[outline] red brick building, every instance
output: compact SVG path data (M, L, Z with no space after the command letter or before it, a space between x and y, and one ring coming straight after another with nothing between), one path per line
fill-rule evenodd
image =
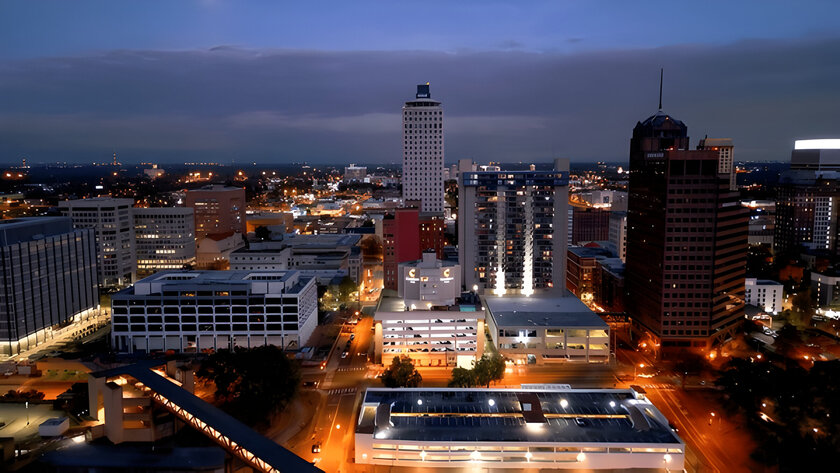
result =
M246 215L246 197L245 190L241 188L219 185L213 185L194 190L187 190L185 198L185 206L194 208L195 226L195 233L197 240L209 234L231 231L243 235L247 234Z
M444 220L440 217L421 214L418 208L400 208L395 210L394 215L387 215L383 220L383 245L384 257L383 261L384 279L384 288L397 290L397 284L398 264L421 259L423 250L432 249L437 253L437 257L442 259L445 242L444 232L445 228Z

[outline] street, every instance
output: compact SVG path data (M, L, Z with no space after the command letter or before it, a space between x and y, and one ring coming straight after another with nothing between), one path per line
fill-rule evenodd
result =
M679 377L660 369L649 354L620 348L617 352L617 361L611 365L591 364L525 365L508 365L503 381L490 387L513 388L525 384L569 384L576 388L626 388L633 385L642 387L650 399L678 430L678 434L687 443L686 470L691 473L763 471L760 465L748 457L755 444L736 419L727 419L719 403L717 391L706 389L683 389L677 385ZM323 470L332 472L367 471L371 467L353 466L353 430L356 413L364 388L381 384L375 377L383 369L367 362L372 355L372 317L362 317L356 325L344 324L322 371L319 367L304 368L303 382L316 382L321 398L310 419L302 429L306 432L289 436L284 446L304 458L313 461ZM423 378L422 387L446 387L451 375L451 368L426 368L418 369ZM312 452L314 445L320 445L320 452Z

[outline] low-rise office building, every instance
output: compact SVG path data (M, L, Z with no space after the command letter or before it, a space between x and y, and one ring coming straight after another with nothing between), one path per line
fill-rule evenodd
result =
M59 208L63 216L70 217L76 229L88 228L94 229L97 247L97 267L99 274L99 284L105 287L123 287L132 283L136 280L137 263L133 217L133 199L125 198L96 197L96 198L59 201Z
M816 272L812 272L810 276L812 291L816 296L819 307L836 306L840 305L840 273L832 269L820 273Z
M52 337L55 329L60 329L99 312L99 299L95 233L93 229L74 229L72 219L65 217L31 217L0 220L0 284L0 297L4 303L0 304L0 355L14 355L34 347Z
M597 260L595 269L592 276L593 298L594 303L605 312L613 314L618 313L622 313L625 311L624 298L624 262L619 258L605 258Z
M286 349L297 349L305 344L317 325L317 290L314 278L305 278L295 271L166 271L146 278L112 296L112 348L120 352L172 350L180 352L194 352L242 347L250 347L270 344Z
M134 208L133 212L137 261L137 275L142 278L162 270L183 269L188 268L196 263L196 249L193 208L184 207L156 207L154 208Z
M609 326L580 300L566 292L564 296L516 297L484 297L485 319L492 340L499 353L518 364L539 364L574 361L585 362L608 363L610 359L610 339Z
M358 244L363 236L351 234L326 234L310 235L284 234L281 239L259 242L251 242L247 248L240 248L230 254L230 269L247 271L262 270L304 270L308 271L319 270L327 271L344 270L357 283L361 280L362 264L361 250Z
M751 305L761 308L767 312L772 313L776 313L783 310L783 290L784 286L778 282L770 280L764 280L753 278L745 278L745 303Z
M552 389L545 387L516 389L457 389L435 388L399 389L371 388L366 391L355 429L355 463L363 464L430 469L445 468L542 471L561 469L581 471L683 471L685 458L685 444L669 426L668 421L644 395L631 389Z
M231 270L230 261L232 253L246 245L241 234L231 231L209 234L197 240L196 245L196 268L203 270Z

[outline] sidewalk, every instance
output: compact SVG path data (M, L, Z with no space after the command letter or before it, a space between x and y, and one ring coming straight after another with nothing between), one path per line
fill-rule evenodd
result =
M17 354L0 356L0 362L10 361L21 362L29 361L30 357L42 352L46 353L52 351L61 346L74 340L88 335L110 322L110 315L108 311L104 310L99 311L92 309L96 314L87 315L82 315L81 321L58 330L50 330L47 332L49 339Z

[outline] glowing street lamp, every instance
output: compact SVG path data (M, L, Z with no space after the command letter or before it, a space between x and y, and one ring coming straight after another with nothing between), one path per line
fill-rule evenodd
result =
M644 369L646 365L644 363L640 363L638 366L634 365L634 382L637 377L637 367L640 368Z

